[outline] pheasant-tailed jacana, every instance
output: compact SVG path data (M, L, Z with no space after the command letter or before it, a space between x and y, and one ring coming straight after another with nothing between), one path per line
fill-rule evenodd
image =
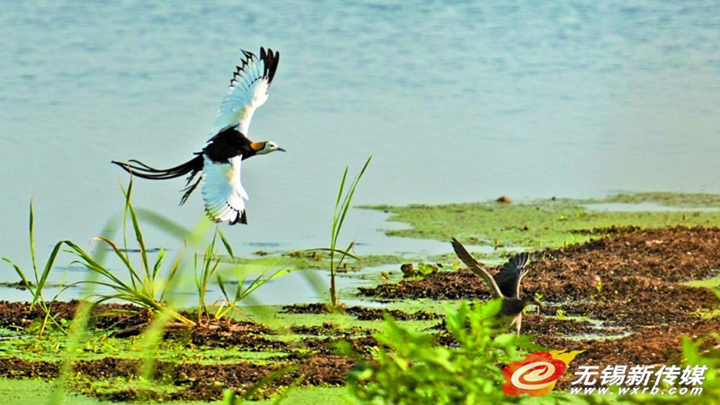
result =
M484 280L493 298L502 298L502 304L499 315L503 323L507 322L508 326L515 325L516 334L520 334L522 314L525 307L532 304L542 306L535 296L531 295L520 296L520 282L528 271L529 254L525 252L512 257L497 274L491 276L487 269L475 259L457 239L452 238L452 245L457 255L468 267L472 271Z
M245 205L248 196L241 183L241 163L250 157L285 150L272 141L253 142L247 135L250 122L256 109L265 103L268 97L268 89L277 70L280 54L269 49L260 48L260 58L250 52L242 51L244 58L237 68L231 81L229 89L222 103L207 145L192 159L180 165L167 169L158 169L136 160L130 160L129 163L112 161L134 176L154 180L164 180L188 175L184 192L180 203L183 204L199 184L203 180L202 190L206 214L216 222L228 221L231 226L237 223L247 224ZM194 180L200 172L200 177Z

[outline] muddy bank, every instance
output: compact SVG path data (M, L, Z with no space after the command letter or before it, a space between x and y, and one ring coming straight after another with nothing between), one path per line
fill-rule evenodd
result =
M122 378L128 381L135 380L141 375L142 361L109 357L97 360L72 362L72 372L76 377L70 377L68 383L78 391L106 400L117 401L151 400L158 401L183 400L205 400L210 401L220 399L225 388L242 392L257 383L263 378L278 370L287 370L282 376L264 385L255 398L266 398L274 395L277 391L294 383L304 386L339 386L345 384L345 376L357 361L348 357L331 354L317 354L294 361L279 362L266 364L244 361L227 364L210 365L194 363L156 362L153 378L159 383L165 386L164 390L139 389L138 387L130 387L98 391L92 389L92 382L116 378ZM0 378L53 378L58 376L61 365L59 361L28 361L10 358L0 358Z
M347 314L353 316L359 320L383 320L386 313L397 320L432 320L441 318L441 316L435 313L420 310L413 313L407 313L403 311L395 309L370 308L357 306L343 307L331 310L326 304L301 304L297 305L284 306L282 309L283 313L316 314L328 314L334 312Z
M534 342L552 349L587 350L574 361L590 364L660 364L676 360L680 354L680 338L685 335L693 337L720 330L720 317L706 318L719 307L719 300L710 289L678 284L682 282L716 277L720 274L720 229L675 227L658 229L622 228L613 227L592 231L602 238L581 244L536 252L529 272L522 284L525 293L540 296L545 305L540 315L528 314L523 319L523 332L535 335ZM441 271L424 279L409 279L372 288L360 288L361 295L389 299L487 300L490 296L484 283L468 269L456 271ZM442 344L453 345L452 338L441 332L438 338ZM445 329L439 323L435 330Z
M681 354L681 336L695 337L720 330L720 318L710 316L718 307L718 300L709 289L678 284L682 282L717 276L720 272L720 229L674 227L665 229L611 228L593 231L604 237L583 244L536 252L530 272L523 282L524 292L540 296L545 305L540 314L532 312L524 316L523 332L534 335L533 342L551 349L585 350L573 363L594 365L623 364L664 364L677 361ZM74 362L71 383L76 391L108 400L217 400L224 389L245 390L272 372L290 367L289 372L257 393L259 397L271 396L290 384L335 386L344 384L346 374L357 360L337 355L336 343L346 340L358 353L369 357L378 345L373 329L336 324L323 317L331 313L325 304L285 306L279 315L292 319L293 314L315 314L323 321L309 325L297 324L291 320L281 329L273 330L254 322L205 320L192 328L173 323L169 325L163 336L167 344L184 352L197 354L216 349L254 353L263 360L191 361L158 361L154 377L160 388L117 387L111 390L96 388L95 383L119 377L134 381L139 375L142 365L139 360L111 357ZM424 279L411 279L359 290L366 296L394 300L406 299L485 300L489 298L486 287L471 271L464 269L456 271L443 270ZM90 320L91 329L118 339L133 339L151 323L151 314L146 310L130 305L113 304L96 307ZM452 347L455 343L445 330L441 314L425 311L407 312L391 309L350 306L339 310L357 320L382 320L386 313L400 320L437 321L427 332L435 334L438 343ZM0 357L0 378L52 378L59 373L59 361L31 361L9 356ZM29 330L43 315L39 308L30 309L27 304L0 302L0 327L12 330ZM52 313L60 319L72 319L78 302L55 303ZM572 377L568 375L559 384L566 387Z
M560 249L549 249L535 253L530 272L523 280L523 289L526 294L536 294L547 305L543 313L551 315L563 314L591 318L617 326L633 328L661 324L673 324L697 321L703 311L710 311L718 307L718 300L710 289L677 284L681 282L714 277L720 275L720 228L692 228L678 227L647 230L629 227L596 230L606 235L600 239ZM483 282L468 269L457 271L442 271L424 279L407 279L395 284L386 284L371 288L360 288L361 295L389 299L454 299L487 300L490 294Z
M107 330L115 329L120 330L146 325L151 321L151 310L130 304L103 304L95 307L90 316L89 321L90 327ZM16 302L0 301L0 328L14 329L26 327L36 321L45 317L45 313L36 305L32 307L26 303ZM70 320L74 318L79 302L75 300L68 302L55 302L50 305L50 314L58 320Z

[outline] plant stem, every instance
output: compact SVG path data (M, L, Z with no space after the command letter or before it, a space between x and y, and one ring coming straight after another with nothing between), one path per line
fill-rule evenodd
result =
M348 172L348 167L345 169L339 189L333 217L330 248L330 269L331 281L330 285L331 303L331 307L337 307L339 303L337 292L336 280L337 268L344 258L348 255L346 251L339 251L342 256L336 266L335 260L336 246L346 216L350 206L354 193L359 181L362 177L370 162L373 157L369 157L360 171L351 184L347 192L343 198L343 193Z

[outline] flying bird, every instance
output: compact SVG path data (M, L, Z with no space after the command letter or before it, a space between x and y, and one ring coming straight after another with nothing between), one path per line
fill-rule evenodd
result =
M280 54L269 49L260 48L259 58L253 53L242 50L244 58L234 73L227 93L221 104L210 138L201 152L196 152L194 158L180 165L166 169L158 169L134 159L127 162L111 161L131 174L144 179L157 180L171 179L187 175L186 185L180 204L184 204L192 192L202 183L201 189L207 215L216 222L227 221L231 226L238 223L247 224L245 202L248 196L241 183L241 166L243 161L253 156L285 150L272 141L253 142L247 135L251 119L256 109L264 104L268 97L268 89L273 80L279 63Z
M475 259L457 239L451 238L452 245L457 255L468 267L472 271L484 280L493 298L502 298L502 303L499 315L501 322L506 322L508 326L515 325L516 335L520 334L522 315L523 311L526 306L534 304L539 307L543 306L535 296L529 295L520 296L520 282L529 270L527 266L530 254L524 252L512 257L497 274L491 276L487 269Z

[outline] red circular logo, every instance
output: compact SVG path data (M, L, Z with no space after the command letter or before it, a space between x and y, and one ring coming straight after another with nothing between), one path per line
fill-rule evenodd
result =
M534 352L526 357L524 360L514 362L506 366L503 371L503 377L506 382L501 389L505 394L513 396L520 395L526 393L532 396L540 396L545 395L553 389L557 380L563 375L567 368L567 364L562 360L554 358L550 353L544 352Z

